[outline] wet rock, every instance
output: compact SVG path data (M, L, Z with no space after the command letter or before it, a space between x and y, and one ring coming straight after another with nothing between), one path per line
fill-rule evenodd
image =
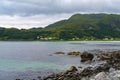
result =
M110 52L106 53L108 52L104 53L100 53L96 55L96 54L91 53L87 52L83 52L80 56L81 58L81 62L82 62L90 61L91 63L89 64L94 66L91 67L87 67L85 68L82 66L77 69L75 66L71 66L69 69L64 72L58 73L59 74L54 74L54 73L48 76L41 80L120 80L120 72L113 73L114 70L120 70L120 51L116 51L109 53ZM98 62L100 62L101 64L94 65ZM72 54L76 52L71 52L70 55L74 55ZM97 61L97 62L93 62L93 60ZM97 58L96 60L94 59Z
M89 67L85 68L82 72L81 70L80 76L82 76L83 77L92 75L93 73L92 67Z
M83 68L80 66L78 66L78 68Z
M120 50L118 51L114 51L111 55L111 56L116 58L119 59L120 59Z
M111 53L104 53L97 56L99 58L102 60L113 60L117 59L120 60L120 51L115 51Z
M108 62L107 63L107 65L111 65L111 67L118 69L120 69L120 51L113 51L115 52L100 54L102 55L97 56L100 60Z
M110 60L111 58L112 57L108 56L101 54L103 55L99 55L98 58L101 60Z
M66 54L70 55L79 56L81 53L82 52L70 52Z
M21 79L17 78L17 79L14 80L23 80L25 79Z
M37 80L42 80L41 76L36 77L39 79Z
M81 62L92 61L94 57L94 55L90 53L86 52L84 52L80 55L81 59Z
M65 52L57 52L54 54L65 54Z
M99 73L95 76L94 80L102 80L106 78L106 76L105 72L101 72Z
M120 80L120 70L116 70L118 71L114 71L108 74L107 78L110 80Z
M18 80L23 80L21 79L15 79Z
M65 72L67 73L71 72L75 72L79 70L74 66L72 66Z
M111 66L112 65L106 64L103 64L99 65L95 67L93 67L94 75L95 73L104 72L102 71L108 72Z
M70 69L69 69L65 72L57 74L52 74L43 79L44 80L80 80L77 78L79 78L78 74L76 72L78 71L76 67L75 66L71 66Z

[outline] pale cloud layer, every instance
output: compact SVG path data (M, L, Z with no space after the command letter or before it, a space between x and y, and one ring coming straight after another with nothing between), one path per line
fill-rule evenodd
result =
M0 26L13 27L22 28L39 27L43 27L56 21L70 17L70 15L74 14L75 13L108 13L120 13L120 0L0 0Z
M65 19L66 18L68 18L72 15L70 14L57 14L55 15L37 15L22 17L24 16L20 17L22 16L7 16L9 15L0 16L0 26L3 27L9 28L13 27L21 29L22 28L26 28L27 29L35 27L44 27L54 22Z

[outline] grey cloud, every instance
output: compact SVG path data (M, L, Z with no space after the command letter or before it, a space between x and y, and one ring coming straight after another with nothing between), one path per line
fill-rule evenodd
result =
M47 14L45 15L50 14L55 14L66 13L83 12L101 12L116 13L120 13L120 8L119 10L120 4L119 6L120 2L119 0L1 0L0 3L1 3L0 8L0 14L3 15L11 15L28 16L32 15Z

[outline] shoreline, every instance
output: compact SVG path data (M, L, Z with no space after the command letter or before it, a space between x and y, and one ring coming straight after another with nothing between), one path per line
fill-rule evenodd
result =
M115 79L112 79L113 80L118 80L120 77L120 50L116 50L118 51L106 52L102 51L100 52L98 51L94 52L96 51L91 52L87 51L89 52L86 51L82 53L78 53L81 55L76 55L77 53L78 52L73 52L71 53L75 53L71 55L73 56L80 56L80 60L83 64L87 64L90 66L84 67L80 65L81 66L74 66L74 65L70 67L66 70L61 72L55 73L50 73L50 75L47 75L43 77L41 75L36 78L37 79L31 79L34 80L107 80L105 79L110 80L111 80L109 75L114 75L112 74L115 73L117 74L114 74L115 75L117 76L111 76ZM59 56L60 54L63 55L65 54L59 52L58 54L55 54ZM25 80L23 79L15 79L18 80ZM72 56L70 55L68 55L68 56ZM107 79L108 77L109 79Z
M81 63L82 61L83 63L91 65L91 66L86 67L84 68L80 66L78 67L72 66L67 70L64 72L63 72L56 74L54 73L44 78L41 78L41 80L107 80L105 79L110 80L119 80L120 78L120 50L116 51L110 52L101 52L100 54L89 52L84 52L80 55L81 59ZM113 79L110 79L112 78L108 75L112 74L115 73L117 74L113 74L117 76L112 76ZM96 63L92 66L91 64L95 62L98 62Z
M58 41L60 40L56 41L44 41L32 40L0 40L0 42L120 42L120 40L116 40L110 41L112 40L108 41L110 40L106 41L107 40L103 41L105 40L96 40L92 41L88 40L88 41L83 40L81 41L82 40L78 41L70 41L72 40L64 41Z

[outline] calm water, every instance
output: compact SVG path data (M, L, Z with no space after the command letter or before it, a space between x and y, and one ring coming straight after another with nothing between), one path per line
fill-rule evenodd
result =
M50 72L55 71L64 70L68 68L72 65L80 65L80 61L79 57L73 57L65 55L56 55L53 53L60 51L68 52L73 51L81 51L81 52L89 50L100 49L100 50L107 49L105 50L114 49L120 49L120 42L0 42L0 80L13 80L16 78L26 78L26 80L29 78L44 74L48 74L48 70Z

